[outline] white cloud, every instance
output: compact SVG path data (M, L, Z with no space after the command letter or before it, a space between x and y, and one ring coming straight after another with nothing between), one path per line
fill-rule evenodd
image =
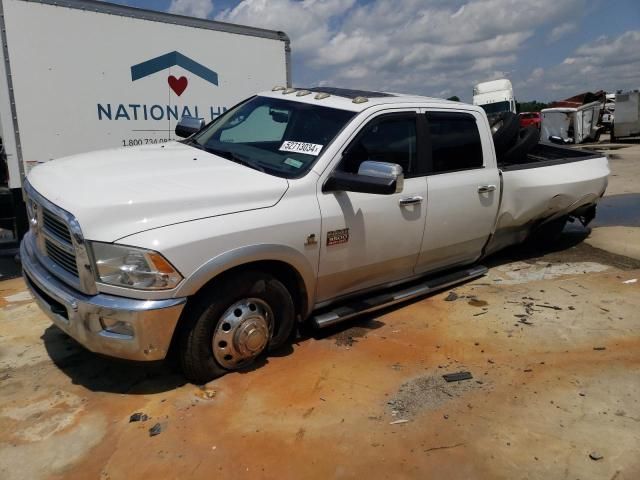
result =
M569 22L565 22L553 28L550 33L547 43L549 44L554 43L562 38L568 34L576 30L578 26L574 23Z
M191 16L205 18L209 17L213 11L214 7L212 0L172 0L168 10L171 13Z
M635 89L640 87L640 30L631 30L613 38L607 37L601 37L590 43L581 46L559 64L546 71L545 77L549 83L548 88L555 91L560 99L564 95L570 95L583 91L604 89L608 91Z
M291 37L294 62L294 79L297 85L333 84L339 86L410 92L431 95L445 94L470 99L472 84L513 74L513 80L529 89L538 88L550 77L549 84L558 90L585 83L558 74L560 66L542 69L533 64L527 73L514 71L523 51L540 32L549 31L548 38L557 41L577 28L577 16L591 8L588 0L538 0L531 2L516 0L376 0L363 4L350 0L243 0L237 5L216 15L218 20L284 31ZM630 32L626 37L618 39L602 38L571 53L562 69L571 67L573 74L599 78L598 65L608 68L618 60L633 64L640 53L635 36ZM637 79L640 71L636 62L636 73L629 67L619 69L620 75ZM635 50L624 43L635 44Z

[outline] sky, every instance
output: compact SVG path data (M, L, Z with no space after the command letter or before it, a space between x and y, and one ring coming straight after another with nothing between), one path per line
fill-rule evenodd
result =
M118 0L113 3L283 31L291 37L293 85L298 86L326 85L417 94L445 98L455 95L470 103L474 83L501 78L511 79L517 101L547 101L563 99L584 91L640 89L640 0Z

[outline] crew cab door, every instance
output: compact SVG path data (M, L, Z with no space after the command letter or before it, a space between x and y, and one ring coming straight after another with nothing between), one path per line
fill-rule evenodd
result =
M495 160L489 127L484 117L475 112L425 110L424 116L426 120L425 147L427 154L427 179L429 195L426 204L427 220L420 253L416 268L416 274L473 262L478 259L494 227L500 200L500 175Z
M343 152L341 158L327 170L357 173L361 162L368 160L396 163L403 168L405 178L402 192L385 195L347 191L322 191L326 180L321 178L318 187L318 197L322 218L321 244L316 299L318 303L364 289L410 277L413 273L419 253L425 221L427 190L427 178L423 175L424 154L421 141L418 109L379 114L370 118L352 138Z

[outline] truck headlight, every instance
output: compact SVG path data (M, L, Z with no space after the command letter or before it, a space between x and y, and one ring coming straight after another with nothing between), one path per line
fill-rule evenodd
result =
M161 290L174 288L182 279L181 274L161 255L155 251L121 245L96 242L91 242L97 275L100 282L112 285L145 290Z

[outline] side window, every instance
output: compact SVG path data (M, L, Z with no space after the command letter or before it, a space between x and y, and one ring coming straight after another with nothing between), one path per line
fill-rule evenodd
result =
M280 111L272 108L270 109L267 105L263 105L256 108L245 117L234 118L236 125L221 131L219 140L225 142L247 142L245 141L258 142L263 141L265 142L282 140L287 125L289 112L285 110Z
M401 166L406 176L410 177L416 168L417 160L417 140L416 115L396 115L384 117L375 120L363 128L358 136L348 149L338 168L349 173L357 173L359 167L362 162L368 160L395 163Z
M432 156L432 162L431 173L439 173L459 170L481 168L483 164L483 155L480 137L474 116L465 113L429 112L427 117Z

